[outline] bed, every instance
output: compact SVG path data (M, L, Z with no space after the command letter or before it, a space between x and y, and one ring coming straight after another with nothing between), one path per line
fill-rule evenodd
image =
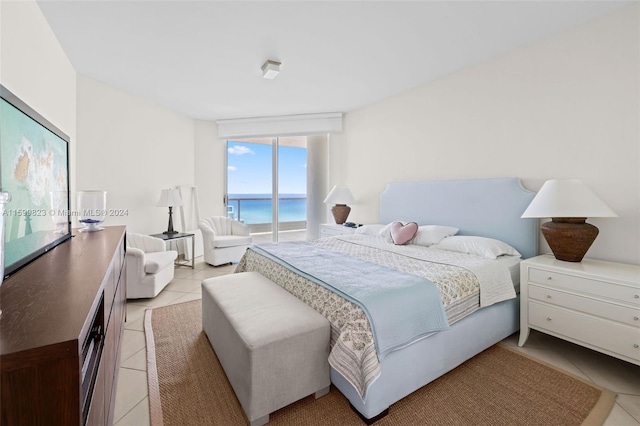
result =
M380 352L379 336L373 339L365 332L369 324L365 315L349 313L356 323L348 333L336 334L335 318L323 311L329 297L345 302L340 295L336 295L310 282L311 276L296 266L277 264L270 254L257 249L246 252L236 271L256 270L279 284L328 317L332 325L332 338L331 381L341 391L364 420L370 423L385 415L390 405L435 379L518 330L519 326L519 297L503 297L492 303L470 310L470 314L457 318L447 327L422 330L427 332L405 344L392 343L384 353ZM502 241L514 248L525 258L536 256L538 229L536 220L519 218L535 194L523 188L518 178L456 180L390 183L380 196L380 223L384 224L396 221L415 222L421 225L441 225L459 228L457 235L486 237ZM334 237L315 245L322 246L319 250L326 249L371 253L377 243L362 236L355 236L351 242L348 237ZM358 364L360 376L354 376L342 361ZM518 280L517 263L511 262L509 273L512 279ZM417 248L401 248L412 258L406 262L413 262ZM357 308L345 303L344 311ZM401 258L401 254L393 252L391 256ZM294 246L278 245L282 249ZM451 319L451 310L445 313ZM339 263L334 257L330 262Z

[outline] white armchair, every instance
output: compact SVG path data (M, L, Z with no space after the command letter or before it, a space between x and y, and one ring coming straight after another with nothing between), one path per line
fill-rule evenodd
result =
M146 298L154 298L174 277L174 263L178 253L171 250L167 252L165 243L162 239L140 234L126 233L126 273L127 285L126 289L127 299Z
M252 241L249 229L246 225L236 220L221 216L215 216L201 220L198 225L202 233L204 250L204 258L205 262L211 265L216 266L232 262L239 261Z

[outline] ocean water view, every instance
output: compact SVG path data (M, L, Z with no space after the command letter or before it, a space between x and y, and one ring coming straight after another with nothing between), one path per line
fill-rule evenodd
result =
M271 194L228 194L228 216L240 220L249 225L272 223L272 201ZM306 194L279 194L279 222L297 222L306 220Z

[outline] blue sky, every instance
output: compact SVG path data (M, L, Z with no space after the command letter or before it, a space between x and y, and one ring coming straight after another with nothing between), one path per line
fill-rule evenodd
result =
M270 194L272 189L272 146L268 145L229 141L228 146L228 194ZM306 194L306 149L294 147L279 147L279 193L284 194Z

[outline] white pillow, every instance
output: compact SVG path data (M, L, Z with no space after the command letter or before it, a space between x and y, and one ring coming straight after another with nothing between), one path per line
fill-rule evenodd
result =
M363 225L355 229L355 234L360 234L374 236L379 236L380 234L381 229L385 227L385 225L381 224L370 224L366 225Z
M489 238L474 236L452 236L444 239L439 243L432 246L434 248L471 254L491 259L495 259L499 256L503 255L522 256L519 252L508 244L498 240Z
M416 235L410 243L413 244L427 247L438 243L445 238L455 235L459 230L458 228L436 225L424 225L419 227Z
M416 236L407 243L410 244L414 244L424 246L428 246L436 244L446 237L454 235L458 232L458 228L436 225L424 225L419 227ZM391 236L391 225L395 222L391 222L385 226L379 231L379 235L392 244L393 240ZM409 223L402 221L403 226Z

